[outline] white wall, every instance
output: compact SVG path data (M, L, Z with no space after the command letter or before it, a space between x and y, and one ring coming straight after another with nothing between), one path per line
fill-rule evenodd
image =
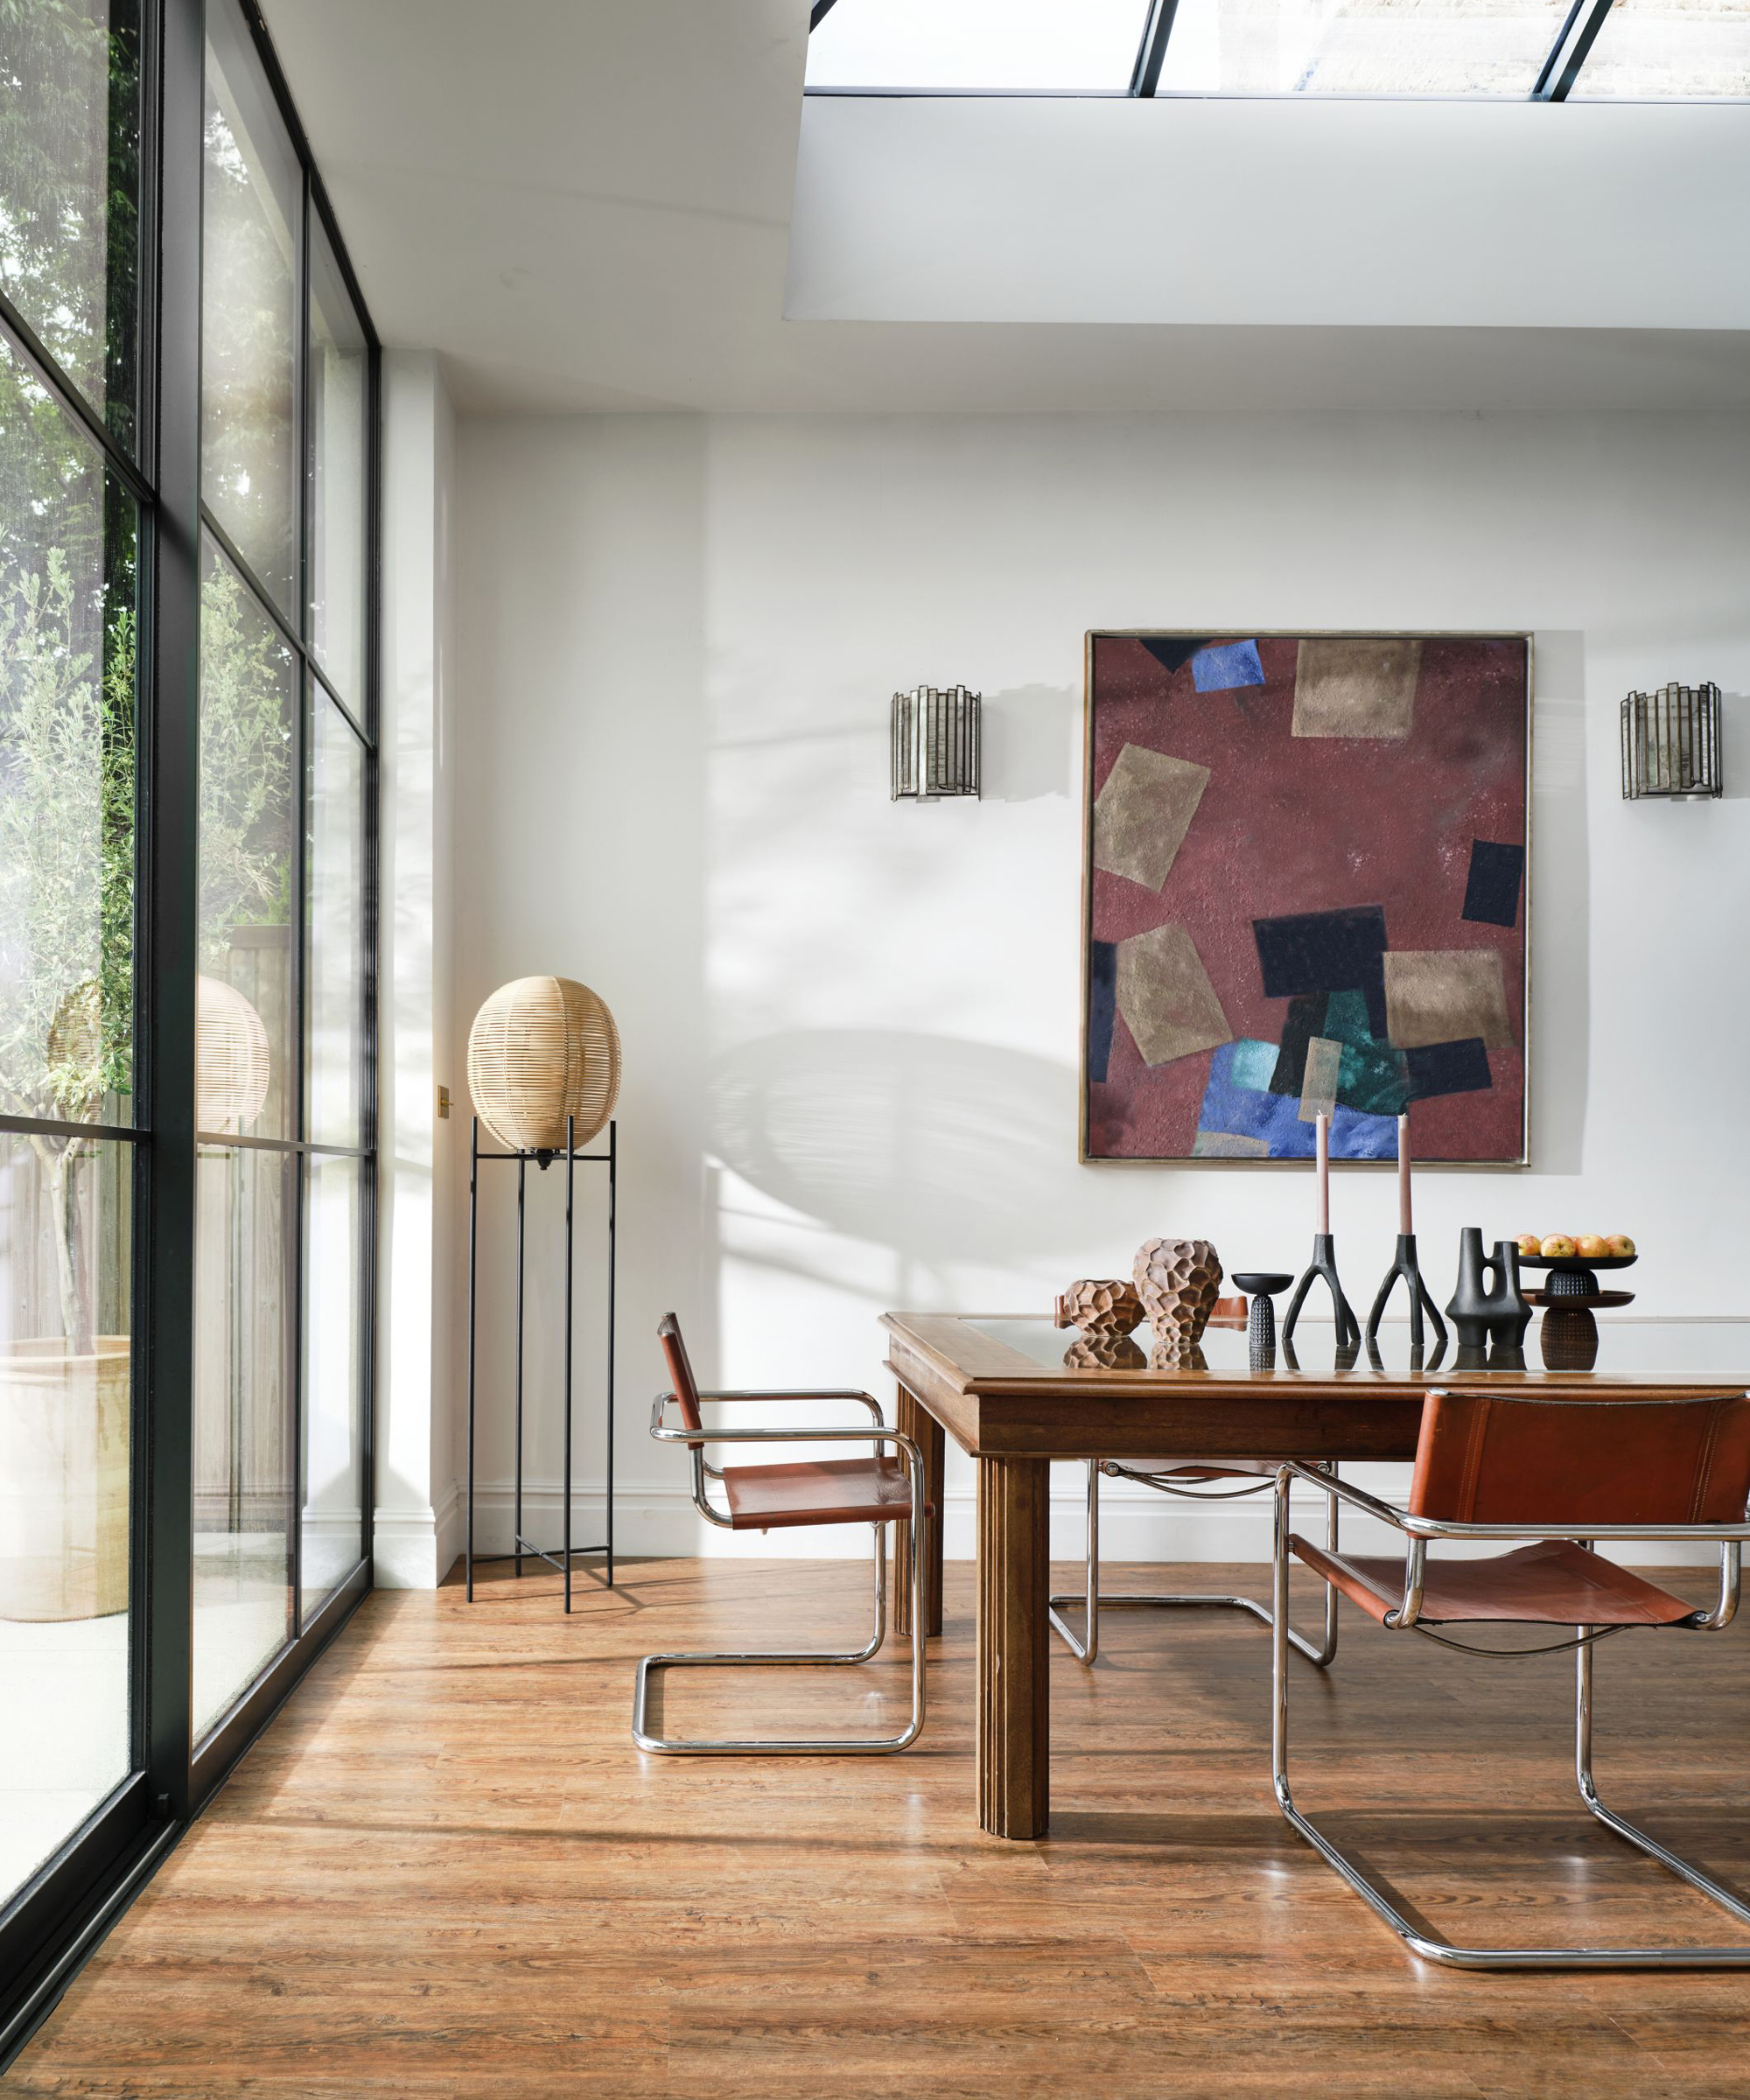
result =
M1628 1229L1642 1242L1637 1312L1750 1315L1741 1191L1750 1115L1742 1068L1750 999L1738 960L1750 889L1750 418L1351 416L884 420L632 417L462 424L459 440L455 1015L446 1066L459 1098L466 1018L502 979L542 970L583 977L609 999L622 1028L621 1542L629 1550L692 1548L680 1456L646 1438L658 1313L680 1311L709 1383L854 1383L887 1393L877 1314L888 1306L1040 1311L1072 1276L1121 1273L1150 1233L1207 1234L1232 1264L1297 1268L1310 1229L1305 1178L1220 1167L1090 1168L1075 1164L1081 658L1088 626L1536 629L1531 1168L1422 1175L1418 1222L1441 1291L1459 1227ZM1625 806L1619 798L1615 710L1630 686L1708 677L1727 689L1728 800L1703 807ZM886 798L888 696L923 681L966 681L986 696L987 788L981 805L896 808ZM1113 1509L1112 1551L1261 1551L1243 1518L1190 1519L1155 1501ZM531 1281L531 1480L556 1482L556 1272L543 1253ZM1353 1174L1335 1199L1354 1293L1368 1295L1395 1229L1390 1177ZM508 1368L508 1184L484 1213L482 1363ZM482 1382L484 1505L499 1528L509 1466L508 1378ZM599 1331L581 1335L578 1480L599 1482ZM953 1459L948 1550L970 1549L970 1470Z
M1750 110L1740 105L1330 99L811 98L803 103L784 310L793 320L1176 324L1362 327L1740 329L1750 324L1750 275L1743 266L1742 200L1750 183Z

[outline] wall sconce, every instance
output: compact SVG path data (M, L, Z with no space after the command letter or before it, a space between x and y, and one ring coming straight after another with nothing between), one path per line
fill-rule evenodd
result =
M941 798L980 796L980 696L958 685L943 690L922 686L909 693L895 693L892 701L892 799L909 798L920 802Z
M1631 692L1620 704L1623 799L1697 800L1719 797L1723 791L1719 740L1720 688L1712 682L1695 688L1671 683L1653 693Z

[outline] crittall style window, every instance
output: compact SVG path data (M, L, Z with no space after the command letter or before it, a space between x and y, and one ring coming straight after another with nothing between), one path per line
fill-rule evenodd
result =
M1397 0L813 0L807 84L810 93L1460 98L1540 100L1709 101L1750 99L1750 0L1419 0L1413 7Z
M231 0L0 0L0 2062L44 2008L107 1913L128 1895L368 1583L374 1200L374 622L377 347L259 18Z

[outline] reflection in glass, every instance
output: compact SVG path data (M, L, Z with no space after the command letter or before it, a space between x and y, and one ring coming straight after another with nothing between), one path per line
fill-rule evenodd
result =
M0 1903L64 1842L130 1770L130 1368L132 1148L123 1144L0 1133Z
M203 978L197 1041L197 1110L203 1130L276 1138L291 1137L296 1031L291 967L296 680L290 653L238 574L209 542L203 562L200 754L200 968ZM266 1088L259 1093L237 1073L235 1060L263 1053L266 1060ZM252 1118L241 1110L257 1097L262 1105ZM258 1029L262 1042L253 1053L244 1044Z
M368 398L366 339L326 232L312 216L309 388L312 454L309 638L325 670L360 719L365 707L366 497Z
M290 1562L293 1471L289 1257L292 1250L297 1156L270 1150L206 1144L199 1149L196 1197L193 1488L193 1726L199 1740L246 1689L288 1637L290 1606Z
M288 620L295 620L298 489L294 372L301 172L235 0L213 0L209 6L203 196L201 376L203 496L225 531Z
M1527 97L1567 17L1567 0L1424 0L1411 9L1390 0L1180 0L1158 83L1159 94L1457 96Z
M36 381L10 338L0 330L0 1113L66 1121L131 1122L132 1077L136 620L134 508L104 472L95 448Z
M1128 92L1148 11L1145 0L864 0L832 9L809 37L806 79L808 87L844 88L900 87L973 90Z
M1750 0L1616 0L1572 89L1572 99L1702 100L1750 98Z
M365 772L363 747L328 695L312 683L309 864L308 986L309 1051L308 1137L316 1143L357 1147L360 1144L363 1051Z
M337 1584L355 1568L363 1554L363 1478L361 1312L360 1304L363 1163L356 1158L314 1153L307 1157L303 1508L301 1523L301 1578L306 1624Z
M0 8L0 284L30 327L122 444L131 447L135 420L135 346L139 143L139 24L136 0L13 0Z

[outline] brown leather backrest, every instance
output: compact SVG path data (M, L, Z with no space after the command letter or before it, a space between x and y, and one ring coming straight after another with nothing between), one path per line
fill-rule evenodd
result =
M684 1427L696 1432L703 1428L697 1386L676 1316L671 1312L663 1316L656 1330Z
M1424 1403L1409 1508L1411 1513L1451 1522L1530 1524L1643 1523L1681 1525L1743 1522L1750 1490L1750 1401L1742 1395L1656 1401L1449 1391L1429 1394Z

